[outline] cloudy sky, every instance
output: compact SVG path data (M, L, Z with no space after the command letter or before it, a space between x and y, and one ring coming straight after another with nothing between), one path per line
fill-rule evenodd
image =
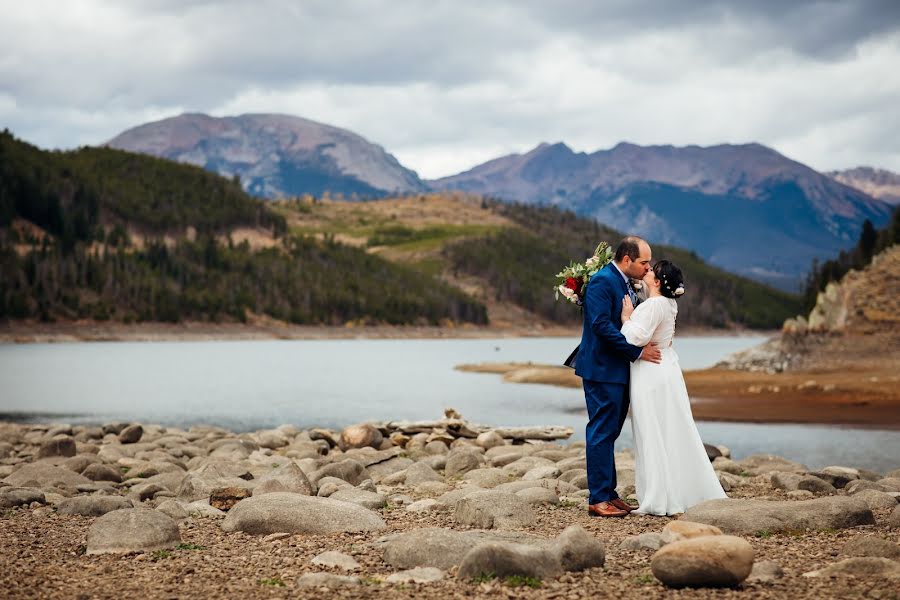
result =
M674 145L761 142L820 170L868 165L900 171L900 2L893 0L743 1L429 0L0 0L0 126L41 147L65 148L101 143L132 126L185 112L203 112L219 116L256 112L287 113L350 129L379 144L426 178L450 175L502 154L527 151L541 141L563 141L576 150L592 152L621 142Z

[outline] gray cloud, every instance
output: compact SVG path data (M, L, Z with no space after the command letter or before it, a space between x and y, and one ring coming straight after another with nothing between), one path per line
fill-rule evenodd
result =
M889 1L693 1L502 2L388 0L328 1L146 0L131 2L104 1L0 0L0 124L40 146L65 147L104 141L128 127L188 110L230 115L242 112L286 112L352 129L382 145L427 177L449 174L501 153L527 150L539 142L563 140L578 150L595 150L622 141L679 144L760 141L822 170L866 162L900 171L900 149L895 135L900 94L900 3Z

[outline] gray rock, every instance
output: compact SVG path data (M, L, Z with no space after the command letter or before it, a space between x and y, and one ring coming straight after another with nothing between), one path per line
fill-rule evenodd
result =
M549 489L542 487L529 487L515 493L516 496L522 499L529 504L535 505L550 504L554 505L559 504L560 500L556 493Z
M504 577L516 575L539 578L555 578L562 574L563 570L558 558L553 552L546 549L524 545L494 542L487 542L476 546L466 553L459 567L457 578L466 580L475 578L485 574L492 574L498 577Z
M896 506L888 517L886 524L892 528L900 528L900 505Z
M620 549L629 551L650 550L656 551L664 545L660 534L655 532L649 532L641 534L627 537L620 544Z
M321 498L289 493L271 493L243 500L231 509L222 524L222 529L227 532L240 531L255 535L263 535L280 532L310 534L325 534L345 532L356 532L380 530L386 526L383 520L376 514L358 505L329 498Z
M236 477L221 476L214 468L202 473L188 473L182 480L176 492L177 497L181 500L190 502L209 498L214 490L222 488L235 487L244 487L248 484L246 480Z
M775 561L769 560L762 561L755 562L750 574L746 580L747 582L764 583L769 583L781 578L785 575L781 565Z
M840 554L852 557L880 557L895 560L900 560L900 545L884 539L872 536L859 536L847 542L841 549Z
M84 476L61 467L53 466L42 462L38 463L27 464L7 477L3 481L14 486L19 486L31 482L41 488L50 487L68 487L73 489L77 486L83 484L90 484L91 480Z
M338 575L329 573L306 573L297 580L297 586L300 588L336 588L361 585L361 581L359 577Z
M171 518L159 511L141 508L135 509L114 510L98 518L89 529L87 536L87 554L146 552L173 547L181 541L177 524Z
M526 527L534 523L536 518L531 506L522 499L512 494L490 490L472 493L457 501L454 516L457 523L485 529L495 528L500 529L519 528Z
M186 519L190 516L188 513L176 500L168 499L159 504L156 509L172 518L174 520L178 521Z
M434 481L435 482L425 482L415 486L415 491L421 494L432 496L446 493L452 488L446 483Z
M496 432L491 430L482 433L477 436L475 443L479 446L487 450L488 449L507 445L506 440Z
M282 491L308 495L315 495L317 491L316 486L312 484L307 476L301 468L292 461L284 465L273 470L259 479L257 485L254 489L254 494L257 495L268 493L268 491ZM276 482L280 484L281 490L277 490L267 489L264 485L268 482Z
M836 578L853 577L868 580L873 578L900 579L900 563L886 558L874 557L856 557L843 560L828 566L820 570L804 573L803 577L817 577Z
M522 477L522 479L527 481L531 480L552 479L556 479L561 473L555 465L550 465L546 466L541 466L535 467L527 471Z
M688 509L681 518L686 521L705 523L719 527L724 533L747 534L763 531L775 532L789 530L822 529L839 529L875 523L873 513L862 500L850 497L830 496L811 500L797 501L781 501L733 499L720 499L704 502Z
M897 506L897 499L887 493L871 489L852 494L852 498L862 500L871 509L888 509Z
M876 483L892 490L896 492L900 492L900 478L896 477L888 477L879 479L874 483Z
M601 542L589 534L581 526L573 525L566 528L553 542L550 549L556 556L563 570L568 571L581 571L589 568L602 567L605 561L605 548Z
M113 511L133 508L133 504L131 500L118 496L78 496L71 498L67 498L57 505L57 513L67 515L78 515L94 517L98 517Z
M84 476L93 481L109 481L119 483L123 481L121 471L105 464L94 463L87 466L81 473Z
M74 439L67 435L57 435L48 440L44 441L41 445L36 458L59 457L72 457L76 455L76 444Z
M425 482L432 481L443 481L443 478L432 468L427 464L421 462L417 462L406 468L406 476L405 480L406 485L413 487Z
M889 492L893 490L889 487L872 481L861 479L852 481L846 485L845 490L849 495L854 495L869 490L873 490L883 492Z
M403 471L415 464L411 459L398 456L385 461L376 463L366 466L367 471L374 482L383 482L386 478Z
M471 451L457 451L450 454L447 458L445 469L445 477L451 477L463 474L467 472L480 467L483 463L483 458L478 453Z
M510 481L510 475L499 468L492 467L488 468L478 468L470 470L463 475L462 479L472 484L486 489L493 488L497 486Z
M13 487L0 488L0 508L9 508L17 506L27 506L34 502L45 504L47 501L45 495L40 489L24 487Z
M651 560L651 569L655 577L669 587L721 587L736 586L750 575L754 561L755 553L751 545L744 539L732 536L704 536L676 542L666 545L654 554Z
M439 581L444 578L444 572L440 569L432 567L418 567L413 569L398 572L392 574L384 580L388 583L431 583Z
M575 494L579 489L575 485L554 479L541 479L543 480L517 481L513 481L496 486L494 490L499 492L516 493L527 488L538 487L542 487L551 490L558 495Z
M386 506L387 502L387 498L383 495L373 492L356 488L342 488L329 496L329 499L347 502L361 506L368 509L380 509Z
M339 462L327 464L309 475L309 480L317 484L319 480L326 476L338 478L354 486L358 485L363 481L371 478L365 467L358 461L351 459L345 459Z
M798 485L798 490L806 490L818 494L832 494L836 492L836 488L827 481L811 475L807 475L802 478Z
M770 483L774 488L789 491L791 491L799 489L799 483L802 478L802 475L796 473L784 472L774 472L770 477Z
M428 512L438 510L445 510L446 506L438 502L437 500L428 498L413 502L406 506L406 510L409 512L416 513Z
M99 461L95 456L87 454L80 454L64 460L57 465L75 472L82 473L90 464L97 464Z
M396 569L407 569L423 566L447 570L460 564L467 552L477 545L484 542L508 542L540 546L547 544L546 540L527 534L516 532L458 531L441 528L422 528L381 538L377 543L384 546L384 561Z
M223 519L227 513L210 505L206 499L188 503L183 506L184 510L192 517L219 519Z
M753 475L767 474L773 471L786 471L798 473L803 473L808 471L805 465L788 460L782 457L766 454L755 454L735 462L745 470Z
M851 481L860 479L859 470L846 467L836 466L830 466L818 471L812 472L811 474L822 479L827 481L837 489L842 489Z
M531 456L525 456L517 460L502 467L504 471L519 477L523 476L529 471L537 467L556 467L555 463L547 459Z
M315 556L311 562L314 565L337 568L347 571L352 571L359 568L360 564L350 556L340 552L334 551L326 551Z
M447 444L443 441L438 440L434 440L425 444L424 451L429 454L441 454L441 455L449 453L449 448Z
M139 442L144 433L143 427L139 424L135 424L127 427L118 434L118 441L123 444L133 444Z

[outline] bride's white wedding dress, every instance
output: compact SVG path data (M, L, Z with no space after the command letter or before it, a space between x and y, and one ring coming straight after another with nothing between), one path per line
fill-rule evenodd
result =
M640 504L635 513L661 515L677 514L702 501L726 497L708 458L693 419L688 396L678 357L671 345L674 336L677 305L675 300L661 296L654 296L639 304L621 330L631 345L642 346L654 341L661 351L662 359L659 364L638 360L631 364L630 399L630 414L634 439L636 496Z

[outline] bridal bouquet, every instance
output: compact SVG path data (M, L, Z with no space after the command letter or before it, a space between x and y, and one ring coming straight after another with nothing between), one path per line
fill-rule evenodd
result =
M572 263L555 276L560 282L554 286L555 297L558 301L560 294L570 302L579 306L582 305L584 291L591 277L613 260L613 251L606 242L601 242L595 250L592 256L582 263Z

